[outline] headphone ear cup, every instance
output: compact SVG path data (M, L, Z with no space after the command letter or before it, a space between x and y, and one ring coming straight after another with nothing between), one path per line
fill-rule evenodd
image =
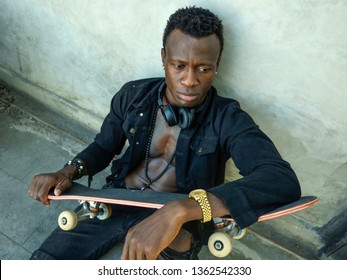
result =
M194 119L194 110L189 109L185 108L179 108L178 121L179 126L183 129L189 128L192 126Z
M161 108L163 116L165 120L169 126L174 126L178 123L177 120L176 114L173 108L169 105L162 105Z

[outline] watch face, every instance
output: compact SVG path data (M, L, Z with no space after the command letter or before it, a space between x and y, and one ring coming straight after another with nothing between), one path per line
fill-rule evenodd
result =
M195 189L197 190L193 190L191 193L191 195L198 196L205 194L205 190L199 189Z

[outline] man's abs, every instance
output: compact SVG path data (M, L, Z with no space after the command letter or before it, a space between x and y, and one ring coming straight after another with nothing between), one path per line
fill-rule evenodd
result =
M149 188L155 191L162 192L177 192L178 190L176 184L176 180L175 167L172 165L170 165L165 173L156 181L150 184ZM133 170L126 176L125 181L127 188L140 188L147 187L148 181L145 175L145 161L143 161L138 167ZM155 178L161 172L165 169L167 165L167 161L163 159L159 158L155 158L150 160L148 170L148 174L150 178Z

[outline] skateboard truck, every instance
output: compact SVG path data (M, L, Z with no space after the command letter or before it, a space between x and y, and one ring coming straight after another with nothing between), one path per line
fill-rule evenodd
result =
M213 220L214 222L215 232L209 237L208 244L209 251L215 256L221 258L227 256L231 252L232 248L232 239L240 239L245 236L247 229L242 229L238 226L234 220L223 218L214 218Z
M110 217L112 213L112 208L108 205L103 203L92 201L86 201L82 200L78 202L83 206L78 212L67 210L69 211L64 211L59 215L58 220L58 224L61 229L65 231L68 231L73 229L77 226L78 222L84 220L88 218L97 218L100 220L104 220Z

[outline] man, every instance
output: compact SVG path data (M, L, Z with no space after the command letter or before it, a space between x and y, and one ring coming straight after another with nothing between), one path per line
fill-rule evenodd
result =
M107 188L149 188L154 191L187 193L187 198L168 203L159 210L154 210L114 206L113 215L105 221L92 219L79 224L76 229L66 233L57 228L33 255L31 259L95 259L100 257L119 241L124 241L122 259L195 259L201 247L201 227L209 228L213 217L231 215L242 228L257 221L258 217L282 204L288 203L300 197L300 187L295 174L288 163L282 159L272 142L240 107L235 100L220 97L212 84L217 72L223 49L223 27L220 19L208 10L194 7L188 7L176 11L169 19L164 32L161 55L165 77L135 81L125 84L112 100L110 111L93 143L57 172L35 176L29 188L29 195L45 204L50 204L46 194L53 188L57 196L72 186L72 181L86 175L92 176L107 167L116 155L120 155L127 139L129 146L122 156L113 161L112 173L107 179ZM224 183L225 163L231 157L244 177L236 181Z

